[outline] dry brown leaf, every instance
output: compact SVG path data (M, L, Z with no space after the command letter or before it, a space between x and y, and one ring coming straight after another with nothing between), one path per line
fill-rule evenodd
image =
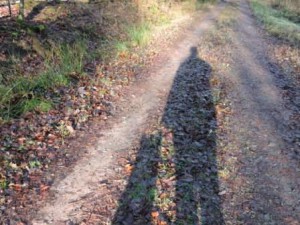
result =
M18 139L18 143L21 145L23 145L26 139L27 138L21 137L19 138Z
M41 184L40 187L40 191L43 192L47 191L47 190L51 187L43 184Z
M35 136L35 140L40 141L41 141L45 138L44 137L42 133L37 133Z
M19 184L11 184L10 186L16 191L21 191L22 190L22 186Z
M168 196L168 194L166 193L162 193L162 195L161 193L159 197L162 199L169 197Z
M151 216L153 219L157 219L159 215L159 212L157 211L153 211L152 213L151 211Z
M159 225L167 225L167 222L165 221L160 221L160 220L156 223Z
M125 167L126 174L127 172L128 174L132 172L133 168L133 165L129 164L126 164Z

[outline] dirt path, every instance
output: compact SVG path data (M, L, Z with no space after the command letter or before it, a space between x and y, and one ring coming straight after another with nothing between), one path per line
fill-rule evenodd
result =
M292 117L300 112L294 110L293 103L283 101L283 90L277 87L284 82L274 75L279 72L269 66L272 65L267 54L267 44L257 28L248 6L245 1L241 1L238 22L231 36L232 40L231 49L232 62L230 72L226 77L232 82L232 87L228 97L232 103L234 115L228 125L229 133L227 138L231 140L231 152L227 152L227 157L236 157L240 162L232 176L236 177L236 181L232 180L233 184L227 183L231 197L224 201L223 205L231 216L236 215L235 221L229 218L230 224L299 224L300 219L299 196L300 179L299 174L299 163L297 153L299 146L296 138L297 128L291 129L289 125Z
M128 94L128 99L123 99L124 103L120 103L124 108L110 129L102 131L101 137L93 143L93 147L87 149L87 156L78 162L71 174L61 181L55 184L52 190L55 194L55 199L42 209L33 224L57 224L62 223L72 217L74 213L78 216L78 211L82 207L78 203L82 198L86 198L87 195L92 195L98 188L99 183L107 174L115 172L112 167L116 158L112 155L119 151L125 151L134 145L142 136L142 132L148 125L149 117L159 109L162 99L170 90L177 69L180 65L189 55L190 48L197 44L198 36L210 27L221 9L220 7L212 12L207 13L188 29L187 32L178 43L171 48L167 50L168 54L161 57L163 61L158 63L158 68L153 70L146 81L140 83L132 88Z
M245 0L228 2L226 7L231 7L236 11L237 20L225 28L229 39L218 47L214 44L210 49L209 43L200 38L207 32L213 29L219 15L225 7L220 6L200 18L187 30L180 40L166 51L146 79L133 86L128 93L128 98L123 99L120 117L114 119L109 129L101 131L98 139L93 140L92 147L86 147L87 155L78 162L73 171L64 179L56 183L52 190L56 196L37 215L32 224L111 224L161 224L287 224L294 225L299 224L300 207L299 202L300 191L299 166L296 160L297 144L295 137L297 130L289 127L290 119L296 113L292 104L283 100L282 91L277 84L280 80L270 72L270 61L266 52L267 44L255 24ZM212 40L217 37L208 37Z

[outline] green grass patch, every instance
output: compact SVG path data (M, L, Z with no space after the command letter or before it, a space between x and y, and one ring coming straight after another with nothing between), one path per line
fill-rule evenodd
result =
M298 0L265 0L264 3L265 4L273 8L278 9L279 12L280 10L280 14L284 15L286 17L295 22L300 22L300 1Z
M269 6L257 1L258 0L255 0L251 1L251 6L253 10L254 13L260 21L262 21L265 26L266 30L273 35L283 39L285 39L291 42L292 43L299 45L300 43L300 24L293 21L287 16L288 11L281 11L277 9L272 8Z
M151 24L160 25L162 25L169 24L171 21L170 15L166 13L162 12L160 6L158 4L154 4L150 6L149 6L147 14L148 20Z
M0 180L0 189L5 190L8 186L7 182L5 181L7 180Z
M151 38L151 27L150 23L143 23L139 25L135 25L128 28L128 34L130 41L133 46L144 46L148 44Z
M114 46L116 50L117 54L118 55L126 53L129 51L129 47L127 42L125 41L118 41L114 44L116 45Z
M274 12L277 17L282 17L287 19L295 23L300 23L300 14L299 12L291 11L285 8L279 8L275 9L275 12ZM273 9L274 11L274 8Z
M54 106L50 99L45 99L45 94L49 91L61 86L66 86L71 82L70 73L79 77L83 75L84 60L88 57L87 52L87 44L83 41L79 41L71 45L64 44L57 47L52 48L51 52L48 54L45 60L45 69L38 74L33 76L25 77L20 74L13 74L13 78L8 81L0 80L0 118L7 119L17 117L23 114L23 113L36 110L42 112L48 111Z
M217 3L219 1L215 0L196 0L195 8L196 10L205 9Z

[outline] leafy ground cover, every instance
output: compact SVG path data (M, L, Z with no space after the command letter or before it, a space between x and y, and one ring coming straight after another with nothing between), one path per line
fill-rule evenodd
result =
M122 87L131 83L139 70L155 56L157 51L150 42L154 42L159 34L155 34L157 27L164 26L163 31L167 32L167 26L172 27L172 19L183 17L192 12L194 1L185 4L183 9L180 4L174 4L173 8L166 13L158 5L154 6L150 15L142 14L143 5L138 7L130 3L105 1L88 4L80 3L38 3L29 7L26 21L4 19L1 26L0 62L1 66L0 75L0 112L1 124L0 147L1 155L0 159L1 213L1 222L6 221L9 213L12 217L16 212L26 214L26 210L21 211L9 210L15 207L25 208L31 200L26 197L30 194L41 196L48 190L54 179L53 171L58 164L68 166L77 158L77 154L65 151L63 146L66 140L74 136L76 130L84 130L86 122L93 117L98 117L102 120L107 120L114 112L115 107L112 102L120 96ZM160 42L165 42L175 34L171 32L164 37L160 37Z
M279 4L269 4L259 1L251 1L251 6L253 10L255 15L262 21L267 31L276 36L290 41L295 44L299 46L300 40L300 24L299 17L300 19L299 5L297 8L297 1L295 1L295 8L291 9L291 7L287 7L283 2Z
M297 192L294 165L287 155L297 158L297 120L297 95L283 100L284 104L277 106L283 95L288 96L298 92L292 89L295 79L288 83L282 74L294 76L299 69L297 48L288 44L282 48L269 48L277 53L274 62L264 58L264 54L259 47L263 41L254 28L247 7L243 6L241 15L247 15L245 20L236 20L238 4L228 3L229 7L220 15L214 28L202 37L197 48L192 48L190 55L179 68L161 118L146 132L139 145L127 155L119 158L121 169L117 167L115 176L97 182L95 192L81 198L79 220L65 222L71 224L106 224L110 219L115 224L196 224L223 224L225 220L237 224L251 224L254 220L261 224L290 224L297 223L296 204L293 197ZM19 104L17 113L8 114L5 107L3 111L6 118L1 127L1 169L0 174L1 196L1 222L26 224L30 209L36 203L36 199L45 199L55 176L55 170L64 169L75 161L81 153L65 150L63 144L79 130L86 130L85 124L92 117L99 117L104 122L115 112L114 100L122 94L122 87L130 83L143 65L150 64L151 58L157 51L148 47L156 40L151 37L156 24L171 26L171 21L162 16L164 22L145 23L145 16L140 17L141 23L130 26L121 24L111 17L102 17L104 24L115 25L100 41L97 37L104 31L95 29L95 24L85 27L76 25L89 21L87 13L96 17L84 4L80 5L80 16L71 15L63 22L54 17L48 22L39 22L45 19L37 12L59 10L64 14L67 7L59 4L52 7L37 6L35 14L30 14L34 22L25 24L14 21L22 30L12 29L11 33L4 33L3 43L18 37L27 40L20 46L31 53L28 61L32 67L5 67L12 71L24 70L23 78L6 76L4 83L22 79L13 90ZM279 113L289 109L291 113L280 117L279 129L272 125ZM272 78L277 79L281 92L274 92ZM120 25L124 31L119 37L114 31ZM149 12L155 15L159 7L153 6ZM274 105L269 96L276 93ZM4 51L2 63L6 63L7 55ZM194 5L185 5L185 10L196 7ZM78 24L72 24L73 18L79 18ZM20 48L12 40L11 47ZM3 93L7 93L6 85L2 85ZM48 38L46 44L42 40L45 34ZM61 34L52 33L59 28ZM162 42L162 35L155 41ZM66 38L67 42L61 42L61 38ZM52 52L48 45L57 50ZM33 33L35 38L26 36ZM264 89L271 91L265 95ZM169 38L175 34L169 32ZM282 143L286 139L290 144ZM80 42L75 41L80 36ZM10 96L4 94L4 99ZM232 109L233 102L236 110ZM285 60L282 56L290 58Z

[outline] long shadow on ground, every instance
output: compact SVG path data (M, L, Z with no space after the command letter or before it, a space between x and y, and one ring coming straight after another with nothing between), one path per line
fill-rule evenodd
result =
M209 80L211 73L211 67L204 61L198 58L197 48L193 47L189 57L183 62L178 70L168 98L163 117L159 128L149 135L142 138L136 162L126 189L119 200L119 207L114 217L113 224L187 224L220 225L224 224L219 193L216 156L216 137L215 130L217 126L212 92L210 86Z

